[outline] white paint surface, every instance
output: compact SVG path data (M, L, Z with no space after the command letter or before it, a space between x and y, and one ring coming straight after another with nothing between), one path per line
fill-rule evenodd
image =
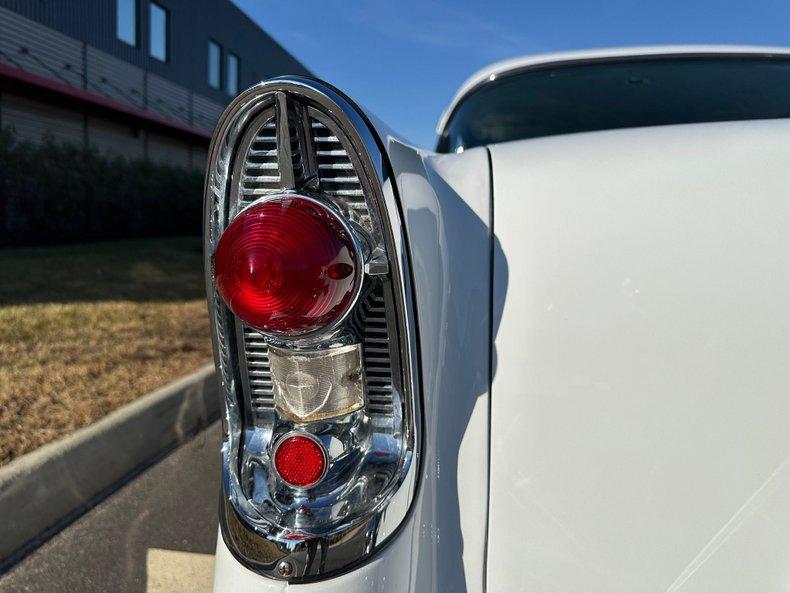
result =
M505 302L495 346L498 360L493 386L491 490L487 584L489 593L602 593L773 592L790 590L790 232L790 121L783 120L662 127L571 135L503 144L492 148L495 205L494 228L505 255L497 258L495 304Z

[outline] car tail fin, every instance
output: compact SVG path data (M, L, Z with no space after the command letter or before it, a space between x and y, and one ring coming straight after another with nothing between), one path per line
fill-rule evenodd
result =
M416 491L420 425L414 318L406 244L386 158L361 111L335 88L307 78L280 78L254 86L234 100L218 122L210 150L205 197L205 267L214 352L225 405L222 532L229 549L248 566L265 575L297 582L336 574L369 558L402 523Z

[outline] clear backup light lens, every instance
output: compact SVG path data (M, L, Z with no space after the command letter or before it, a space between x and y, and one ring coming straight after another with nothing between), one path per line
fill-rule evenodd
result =
M297 351L270 346L269 353L276 409L283 416L299 422L308 422L345 415L362 408L364 404L362 354L360 344L329 348L329 349Z
M215 270L218 291L231 310L249 324L267 333L291 337L304 335L335 324L346 315L359 289L359 250L350 232L338 216L316 201L302 196L295 195L278 197L253 205L236 217L222 235L216 251Z

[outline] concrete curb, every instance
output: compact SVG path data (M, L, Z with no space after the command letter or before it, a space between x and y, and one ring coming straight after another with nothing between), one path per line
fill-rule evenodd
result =
M215 419L219 414L218 388L213 363L191 374L122 407L97 422L23 456L0 468L0 567L22 553L31 541L77 514L105 491L164 451L187 438L198 428Z

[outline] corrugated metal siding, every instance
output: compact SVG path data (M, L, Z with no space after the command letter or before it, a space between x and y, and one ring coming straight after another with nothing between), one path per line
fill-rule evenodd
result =
M37 142L47 133L51 134L56 141L83 145L85 129L83 115L78 112L53 106L49 104L6 93L2 93L0 108L3 127L11 127L15 129L18 139Z
M86 58L87 66L88 90L143 109L145 105L145 86L144 82L145 74L144 70L92 47L88 46Z
M145 145L144 132L138 128L125 125L103 118L91 115L88 120L88 137L90 145L105 154L122 156L131 159L139 159L145 157Z
M224 105L197 95L193 95L193 124L197 127L208 131L212 131L217 121L224 110Z
M47 77L143 109L148 109L167 118L211 132L225 104L192 93L187 89L155 74L148 74L147 84L145 70L128 62L88 45L83 52L82 42L75 40L6 9L0 7L0 61L22 68L27 71Z
M4 8L0 8L0 62L19 67L27 71L78 87L82 86L83 71L82 44L78 41L33 21L22 17Z
M227 50L241 57L240 88L245 88L260 79L283 74L311 75L309 71L229 0L156 0L170 11L171 22L170 59L168 63L162 63L148 56L148 19L150 0L139 0L141 17L138 28L141 44L136 48L116 39L116 11L115 0L0 0L0 6L9 9L158 75L218 102L226 103L229 98L223 91L210 88L207 79L207 43L209 38L215 39Z
M169 137L154 133L149 133L148 138L148 157L151 161L164 164L168 164L184 168L189 168L191 164L191 146L186 142Z
M0 0L0 6L4 7L42 24L85 42L113 55L141 67L146 66L147 54L141 46L133 47L116 38L116 11L115 0ZM148 33L147 28L142 27L147 23L148 0L140 0L141 10L140 14L147 16L142 21L138 32L142 40ZM168 0L161 0L161 4L166 4Z
M165 117L179 121L183 123L190 123L190 94L187 90L156 75L149 74L148 79L148 109L156 112Z

